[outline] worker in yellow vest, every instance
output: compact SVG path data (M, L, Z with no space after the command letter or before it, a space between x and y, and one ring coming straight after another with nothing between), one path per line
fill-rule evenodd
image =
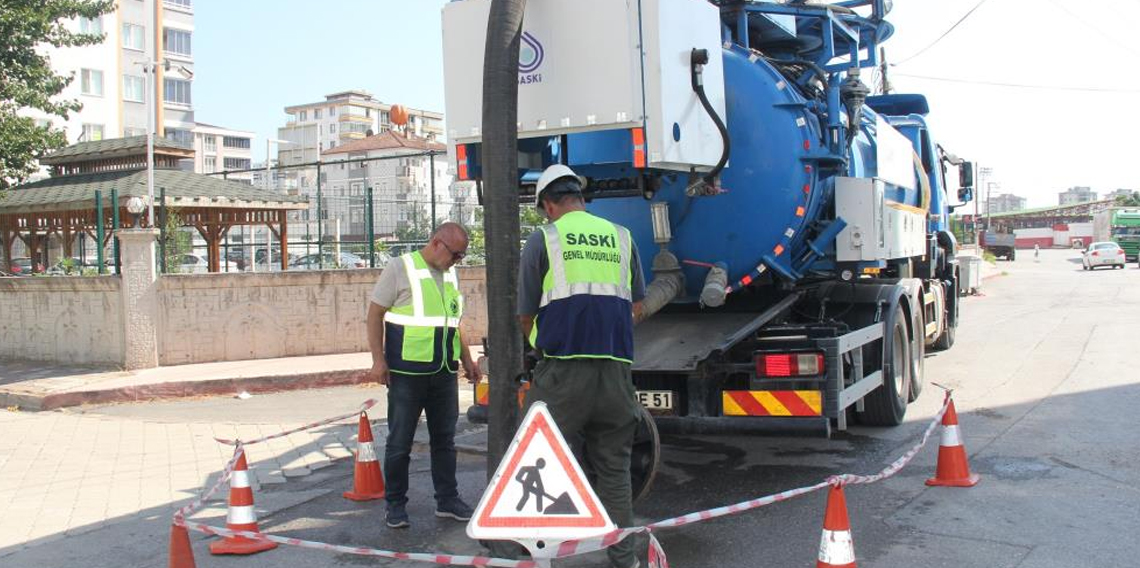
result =
M580 178L566 165L553 165L545 170L536 184L537 205L552 222L529 236L520 258L518 314L521 327L542 357L535 370L525 404L540 400L546 403L561 432L597 474L595 490L612 520L620 527L630 527L633 521L630 470L633 438L642 413L632 380L634 316L645 294L644 275L628 229L586 212ZM613 568L635 568L641 565L629 538L606 549Z
M388 434L385 447L384 471L387 506L386 525L391 528L405 528L411 525L406 509L410 455L414 435L421 413L425 413L430 436L431 469L436 501L436 516L467 522L473 510L458 494L456 476L456 452L454 442L458 413L458 389L456 373L461 360L469 382L477 383L481 373L458 329L464 308L455 266L465 255L469 238L462 226L449 222L438 226L425 247L392 260L383 271L373 291L367 317L367 328L373 363L368 379L388 386Z

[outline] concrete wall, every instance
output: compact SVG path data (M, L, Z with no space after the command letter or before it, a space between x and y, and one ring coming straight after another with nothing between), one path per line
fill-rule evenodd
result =
M159 327L158 338L159 364L163 365L368 351L365 322L368 298L381 270L340 270L262 274L258 273L163 276L159 281ZM467 311L463 324L465 338L474 343L482 341L486 327L486 297L484 272L481 267L461 269L460 275Z
M368 299L381 271L377 269L299 272L184 275L159 276L157 283L155 315L125 313L144 308L138 300L125 307L120 277L0 278L0 359L27 359L79 365L94 364L136 368L141 360L125 345L157 346L157 363L163 365L368 351L365 321ZM465 297L466 313L462 326L464 337L472 344L482 343L487 327L485 271L482 267L460 268L461 287ZM123 325L128 319L132 322L153 321L154 326ZM125 333L142 336L128 342ZM147 286L132 287L146 291Z
M0 359L17 359L40 360L79 365L121 365L123 360L123 345L122 304L119 278L112 276L74 278L0 278Z

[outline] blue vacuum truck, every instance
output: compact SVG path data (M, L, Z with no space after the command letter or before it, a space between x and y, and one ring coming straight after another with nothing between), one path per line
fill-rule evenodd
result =
M895 30L886 19L891 0L856 0L831 3L681 0L528 0L525 8L518 66L519 199L533 199L534 184L545 167L561 162L585 179L589 211L630 228L650 284L643 310L655 314L636 326L633 377L642 400L660 431L708 434L731 432L829 432L846 429L853 420L866 425L893 426L902 423L907 407L922 391L924 352L953 346L959 315L957 244L949 225L948 213L972 198L973 167L944 150L928 127L929 104L922 94L872 94L867 82L881 63L880 46ZM483 58L490 0L459 0L445 5L443 16L447 128L458 179L481 183ZM946 177L957 171L955 197Z

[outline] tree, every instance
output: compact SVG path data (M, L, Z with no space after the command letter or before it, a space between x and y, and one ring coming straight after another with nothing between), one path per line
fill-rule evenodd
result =
M0 191L22 182L38 169L37 160L45 154L66 144L66 136L62 130L38 126L33 119L16 115L20 109L36 109L66 120L69 113L80 110L83 106L76 100L54 100L74 79L74 72L67 76L55 74L51 68L49 57L37 51L40 46L69 47L97 44L103 40L103 34L73 33L66 28L64 21L79 17L94 18L112 10L114 1L48 0L0 0L0 115Z
M1140 206L1140 192L1134 191L1127 195L1118 195L1115 199L1116 204L1120 206L1135 207Z

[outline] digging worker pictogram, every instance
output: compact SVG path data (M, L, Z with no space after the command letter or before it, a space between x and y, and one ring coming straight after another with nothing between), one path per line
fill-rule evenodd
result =
M536 512L542 512L543 508L543 498L546 496L540 471L545 465L545 459L539 458L534 466L528 466L520 468L515 478L520 483L523 485L523 495L516 507L516 510L521 512L529 499L533 495L535 499Z
M633 514L630 474L632 443L641 414L631 375L634 317L646 292L636 247L627 229L586 212L581 179L566 165L554 165L545 170L536 184L537 205L552 222L529 236L520 260L518 311L520 323L530 342L543 356L536 368L526 404L543 400L571 447L585 448L583 457L596 474L595 490L611 519L620 527L631 526ZM630 538L606 549L613 568L632 568L640 566ZM559 503L553 503L543 514L553 513Z

